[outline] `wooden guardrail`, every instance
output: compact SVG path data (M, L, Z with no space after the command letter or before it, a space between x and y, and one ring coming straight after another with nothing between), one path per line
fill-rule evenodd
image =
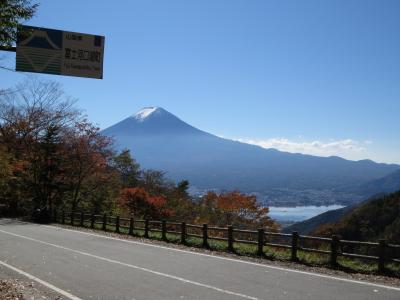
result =
M94 229L96 225L100 225L102 230L106 231L110 231L108 227L113 226L112 232L120 233L122 228L130 235L135 235L135 231L143 231L143 236L149 239L149 232L156 232L161 233L161 240L168 241L167 234L175 234L179 239L182 244L187 244L187 238L197 238L201 240L202 247L209 248L209 241L212 240L222 241L227 243L227 249L230 253L235 251L234 244L236 243L247 244L257 246L257 254L265 257L264 246L272 248L290 250L290 257L292 261L298 261L298 251L311 252L329 256L331 267L335 268L338 267L338 257L342 256L352 259L362 259L376 262L378 267L378 272L385 273L385 264L392 263L400 263L400 245L389 244L384 239L377 242L373 242L342 240L334 234L331 238L300 235L296 232L290 234L270 231L264 228L253 230L238 229L231 226L225 228L221 227L210 226L207 224L198 225L181 222L173 222L144 219L122 218L115 216L88 214L83 212L77 213L62 211L60 216L54 214L53 221L77 226L88 227Z

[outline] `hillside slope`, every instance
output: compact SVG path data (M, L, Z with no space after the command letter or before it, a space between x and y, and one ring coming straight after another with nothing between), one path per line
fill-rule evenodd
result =
M347 214L353 211L357 208L379 197L383 197L386 193L379 193L360 202L341 208L333 210L328 211L306 220L299 222L297 222L283 229L284 232L290 233L295 231L301 234L309 234L315 231L317 228L326 224L334 223L338 221Z
M364 195L367 197L380 193L391 193L400 190L400 170L396 170L388 175L383 177L366 183L361 185L362 186L357 187L356 192Z
M316 230L316 228L323 224L336 222L342 218L345 214L356 207L356 205L348 206L334 210L328 211L306 220L305 221L297 222L281 230L286 233L297 232L300 234L307 235Z
M368 201L345 214L339 221L321 226L315 230L314 234L325 235L339 234L342 238L352 240L375 240L383 238L393 243L400 243L400 191Z

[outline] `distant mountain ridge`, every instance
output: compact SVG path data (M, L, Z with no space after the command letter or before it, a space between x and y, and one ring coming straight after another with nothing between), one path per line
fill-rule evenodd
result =
M190 183L199 189L239 189L245 192L254 192L267 195L273 189L288 189L296 193L307 190L327 191L338 196L348 194L349 187L358 186L373 180L378 179L400 169L398 165L380 164L368 160L358 161L350 161L337 157L319 157L308 155L282 152L275 149L265 149L257 146L221 138L198 129L184 122L164 109L157 107L147 107L101 132L106 135L114 138L118 149L130 149L133 155L144 168L148 168L164 170L171 179L177 180L188 179ZM275 197L285 197L284 194Z
M400 190L400 170L396 170L388 175L378 179L363 184L356 188L356 192L364 195L368 197L380 193L389 193L394 192Z

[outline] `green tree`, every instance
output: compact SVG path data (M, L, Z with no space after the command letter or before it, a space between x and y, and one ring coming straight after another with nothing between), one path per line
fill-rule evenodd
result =
M34 205L34 208L47 208L51 211L53 211L55 202L60 203L64 188L63 183L63 173L65 166L65 161L63 161L60 127L50 123L43 134L43 138L32 146L30 170L31 176L28 176L29 180L28 184L31 187Z
M140 172L140 166L132 157L129 150L123 150L121 153L114 157L113 162L113 167L120 173L121 184L123 188L133 187L137 186L139 182Z
M156 170L152 170L151 169L147 170L143 170L141 173L141 180L140 185L145 188L146 191L152 195L161 195L165 193L169 187L173 186L173 183L169 182L165 177L165 172Z
M17 38L17 32L21 25L21 22L28 20L32 18L36 12L38 5L37 3L33 3L29 0L0 0L0 46L12 46L16 42Z
M188 193L189 183L186 179L182 181L178 182L176 186L169 187L165 193L167 200L167 206L171 213L171 218L178 222L183 220L187 222L194 222L198 210L192 198Z

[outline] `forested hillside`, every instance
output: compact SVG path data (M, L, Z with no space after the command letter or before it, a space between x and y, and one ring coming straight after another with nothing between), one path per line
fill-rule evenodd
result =
M338 222L342 217L350 213L360 206L364 205L370 201L380 197L381 196L385 195L385 193L378 193L371 197L370 197L365 200L358 203L341 208L333 210L328 211L318 215L306 220L299 222L297 222L283 229L284 232L292 233L291 232L295 231L301 234L309 234L315 231L319 227L326 224Z
M305 221L297 222L283 229L283 231L287 233L296 232L300 234L308 235L309 234L322 224L331 223L338 221L342 217L349 211L355 208L357 205L349 206L333 210L328 211L306 220Z
M330 223L321 226L315 230L314 235L324 235L329 236L333 234L339 234L342 238L352 240L369 240L371 241L383 238L393 243L400 244L400 191L398 191L369 201L351 211L340 219L338 222Z

